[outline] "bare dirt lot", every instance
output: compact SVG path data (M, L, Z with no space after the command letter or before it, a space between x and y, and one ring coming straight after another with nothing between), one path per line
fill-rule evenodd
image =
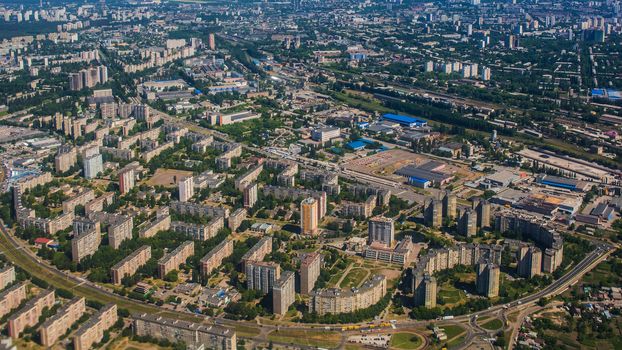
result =
M155 173L151 178L146 181L146 184L153 186L158 186L172 187L176 186L178 181L183 178L188 176L192 176L192 171L187 171L171 169L158 168Z

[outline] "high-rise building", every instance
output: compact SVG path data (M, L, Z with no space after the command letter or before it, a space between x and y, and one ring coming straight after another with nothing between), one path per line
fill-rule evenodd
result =
M310 197L305 199L301 203L301 218L300 216L301 224L301 234L306 235L314 235L318 233L318 202L314 197Z
M457 198L455 194L448 190L443 194L442 199L442 216L445 217L452 218L456 218L457 204Z
M215 50L216 49L215 34L210 32L208 42L210 51L211 50Z
M542 252L539 248L532 246L521 246L518 251L518 263L517 267L518 271L518 275L527 278L531 278L541 273Z
M83 164L84 176L85 178L90 179L97 177L99 173L103 172L103 159L101 154L96 154L89 157L84 158Z
M458 221L458 233L462 235L467 237L471 237L477 234L477 216L476 211L471 209L467 209L462 212Z
M258 188L257 183L252 183L248 185L243 189L243 195L244 207L248 208L252 208L255 204L257 202L258 196Z
M442 224L442 204L440 200L435 199L431 199L426 202L424 208L424 221L427 226L432 227L440 227Z
M316 252L307 254L301 259L300 272L300 293L305 295L310 293L313 289L318 278L320 274L321 266L321 255Z
M380 216L373 218L369 220L368 235L368 243L370 244L373 242L379 242L391 247L394 241L394 223L393 219Z
M426 274L419 274L415 276L414 291L415 305L419 306L423 306L427 308L433 308L436 306L437 290L437 283L435 277L429 274L425 273Z
M283 315L287 312L289 307L294 303L295 299L295 276L294 272L288 271L284 271L279 279L275 281L272 291L273 293L273 314Z
M482 199L475 199L472 204L472 208L476 210L477 216L477 227L482 228L486 228L490 227L491 223L491 219L490 215L491 207L490 203L486 200Z
M179 189L179 201L182 202L186 202L194 196L194 179L191 175L179 181L178 185Z
M77 152L76 148L70 145L64 145L59 147L57 153L55 157L55 171L58 173L63 173L69 170L73 166L77 163Z
M481 80L488 81L491 79L491 69L487 67L486 67L482 69L481 76Z
M499 266L490 262L486 261L482 261L476 265L476 289L479 294L488 297L488 298L497 297L499 293L499 286L500 270Z
M118 177L119 175L119 185L120 191L122 195L128 193L135 185L135 173L133 168L129 168L127 169L123 169L119 172Z
M263 293L268 294L272 289L276 280L280 279L281 273L280 265L273 262L250 261L246 263L245 270L247 282L247 289L261 290Z

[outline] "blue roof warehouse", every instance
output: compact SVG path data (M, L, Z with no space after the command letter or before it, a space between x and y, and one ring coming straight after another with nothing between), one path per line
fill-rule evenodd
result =
M397 123L403 126L410 127L410 128L421 127L427 126L427 122L426 120L413 117L406 116L393 114L384 114L381 119Z

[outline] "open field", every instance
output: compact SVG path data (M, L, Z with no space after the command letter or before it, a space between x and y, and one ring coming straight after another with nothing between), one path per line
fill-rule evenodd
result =
M419 348L423 343L422 338L418 335L414 333L404 332L396 333L392 335L390 344L391 348L400 349L406 349L410 350Z
M341 336L338 332L328 331L316 331L318 332L304 330L284 329L270 332L268 335L268 339L275 342L288 343L309 346L328 348L335 348L339 346L341 340Z
M190 171L179 170L171 169L158 168L155 173L151 178L146 181L146 184L153 186L159 186L172 187L176 186L178 181L183 178L188 176L192 176L192 172Z

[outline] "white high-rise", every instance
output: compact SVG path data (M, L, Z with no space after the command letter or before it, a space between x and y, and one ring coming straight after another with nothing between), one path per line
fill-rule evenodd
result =
M193 197L194 193L194 181L192 176L183 179L179 181L179 198L180 202L186 202L191 198Z

